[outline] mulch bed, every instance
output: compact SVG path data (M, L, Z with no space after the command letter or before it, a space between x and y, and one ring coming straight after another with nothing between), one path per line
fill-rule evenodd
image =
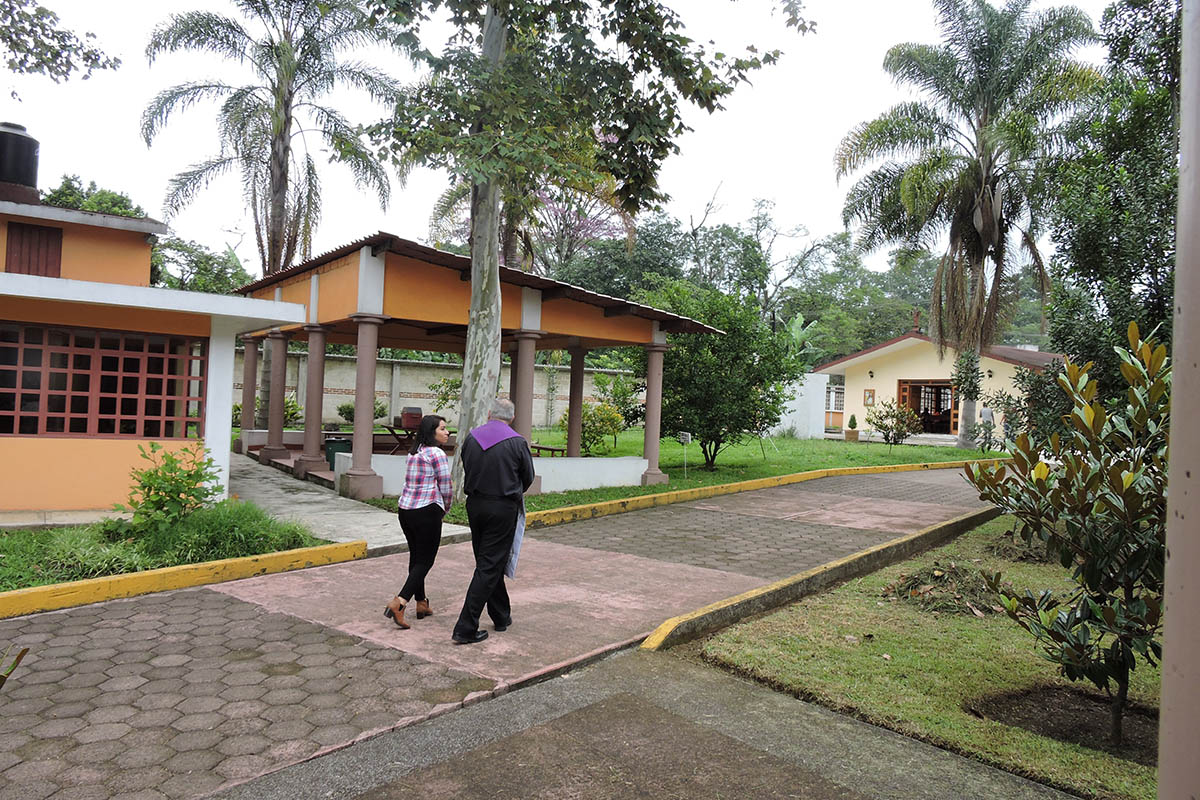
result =
M1123 744L1115 748L1109 743L1110 701L1105 695L1078 688L1058 686L1044 686L1017 692L985 697L968 704L966 710L972 714L1031 731L1044 736L1104 751L1117 757L1152 767L1157 765L1158 710L1137 704L1129 703L1122 722Z

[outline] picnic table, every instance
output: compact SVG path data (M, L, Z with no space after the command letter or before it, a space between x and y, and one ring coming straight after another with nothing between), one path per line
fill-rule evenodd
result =
M530 446L533 455L538 456L546 455L548 457L560 456L565 458L566 448L561 446L543 445L533 441Z
M415 437L416 429L402 428L397 429L397 427L386 425L381 426L392 436L396 443L388 455L393 455L398 451L402 451L406 452L411 449Z

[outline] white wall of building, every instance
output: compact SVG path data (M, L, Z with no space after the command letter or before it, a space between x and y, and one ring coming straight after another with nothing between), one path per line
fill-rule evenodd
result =
M542 478L541 491L554 492L610 486L638 486L648 465L647 460L639 457L592 458L534 457L535 474ZM397 497L403 490L408 456L373 454L371 461L371 468L383 478L383 494ZM335 457L335 486L340 484L341 476L350 469L352 461L351 453L337 453Z
M810 373L805 375L802 382L798 385L792 386L796 396L787 404L779 424L771 433L779 434L791 431L799 438L823 438L825 425L825 396L829 375Z

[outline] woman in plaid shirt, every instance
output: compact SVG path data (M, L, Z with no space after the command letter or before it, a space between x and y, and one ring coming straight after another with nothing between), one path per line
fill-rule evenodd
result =
M404 489L398 503L399 520L409 547L410 558L407 579L397 596L388 603L384 615L404 630L411 626L405 622L404 615L409 599L416 598L416 615L418 619L432 614L425 590L425 577L434 564L441 538L442 519L452 503L451 475L447 457L441 446L446 444L449 438L444 418L436 415L426 415L420 422L408 460Z

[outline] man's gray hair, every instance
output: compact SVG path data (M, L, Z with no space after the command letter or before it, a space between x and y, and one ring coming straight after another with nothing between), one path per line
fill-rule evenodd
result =
M507 422L511 422L515 416L515 408L513 403L509 400L500 398L496 398L492 402L489 414L490 418Z

